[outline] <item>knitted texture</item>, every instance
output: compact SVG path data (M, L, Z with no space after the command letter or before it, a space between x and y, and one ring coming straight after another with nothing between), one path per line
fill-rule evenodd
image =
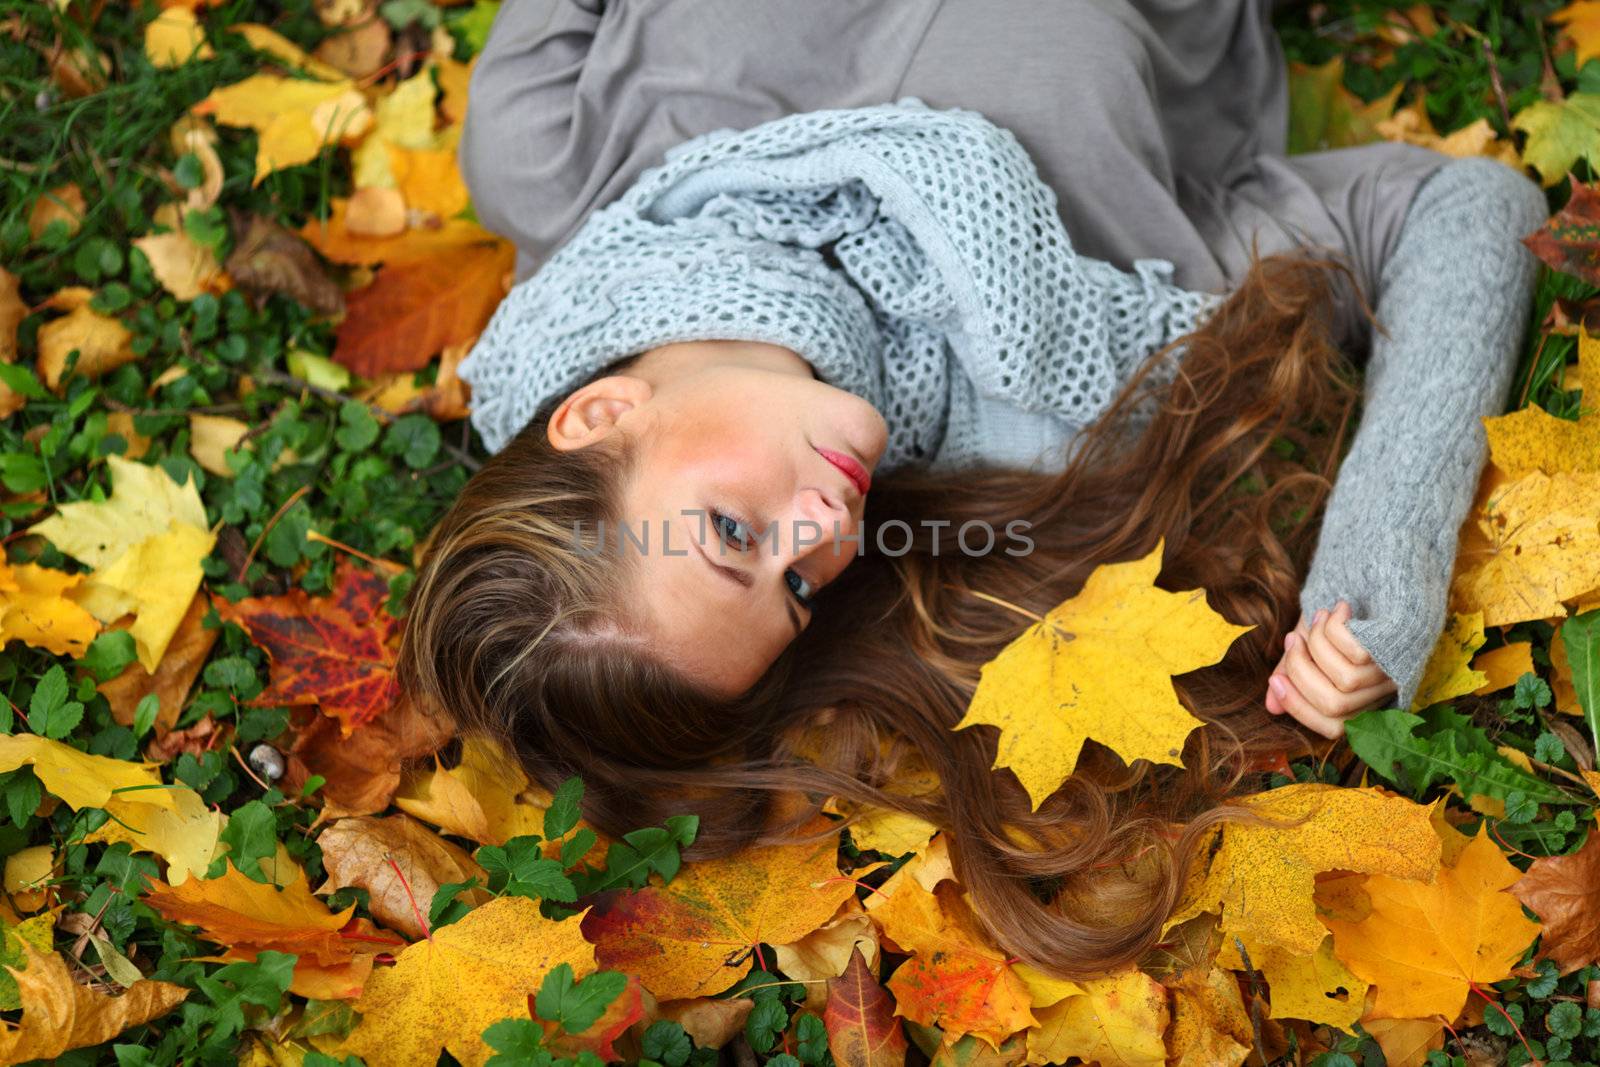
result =
M1014 134L971 110L930 108L912 96L893 104L798 113L741 131L717 130L680 144L614 202L596 211L538 272L512 289L459 371L473 389L472 421L491 451L498 451L544 407L616 361L669 342L712 339L763 341L791 348L808 361L822 379L872 401L890 426L882 472L913 463L958 466L984 459L974 411L998 401L1081 428L1095 420L1147 355L1190 329L1223 298L1172 286L1170 262L1137 260L1133 273L1075 254L1056 209L1057 199Z
M1541 226L1549 211L1538 185L1502 163L1474 157L1446 162L1417 189L1394 248L1381 271L1375 314L1389 334L1376 333L1365 373L1361 422L1337 474L1300 601L1306 617L1346 599L1353 609L1349 629L1397 685L1395 705L1410 707L1444 622L1460 527L1471 505L1488 449L1482 418L1504 412L1528 318L1538 261L1518 239Z

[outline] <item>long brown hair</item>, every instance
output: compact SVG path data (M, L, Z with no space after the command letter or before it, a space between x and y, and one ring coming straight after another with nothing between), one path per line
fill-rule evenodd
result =
M1341 292L1360 294L1340 263L1297 253L1254 258L1247 276L1201 326L1149 359L1100 419L1082 432L1064 471L907 472L880 479L869 500L868 527L901 518L916 534L910 551L898 557L870 550L819 596L816 618L751 692L733 701L710 699L628 637L627 608L612 554L577 551L572 530L611 521L628 454L618 447L555 453L539 417L477 473L432 533L409 603L399 669L402 686L449 707L464 727L490 731L509 742L547 789L572 773L585 778L584 817L614 835L686 811L700 815L700 832L685 858L707 858L790 837L827 797L916 814L948 832L958 877L997 944L1043 970L1072 978L1104 972L1138 957L1157 941L1204 835L1220 821L1247 816L1228 800L1249 786L1265 756L1306 751L1306 735L1264 710L1265 682L1298 615L1297 596L1357 394L1333 329ZM1087 744L1074 775L1036 810L1010 771L992 771L997 739L992 727L951 729L964 715L981 667L1029 624L1014 608L1041 614L1077 592L1095 566L1146 555L1164 538L1160 586L1206 589L1210 606L1234 623L1252 625L1217 664L1173 679L1183 705L1207 724L1190 735L1180 768L1125 763L1106 750ZM964 520L1030 520L1031 554L964 554L953 540ZM911 753L937 773L942 788L915 797L883 789ZM779 794L808 803L779 807Z

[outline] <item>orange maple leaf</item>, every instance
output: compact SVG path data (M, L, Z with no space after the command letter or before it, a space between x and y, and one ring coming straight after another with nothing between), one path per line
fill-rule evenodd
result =
M461 245L443 251L431 260L408 263L392 263L380 270L371 285L349 294L332 358L367 379L387 371L419 370L443 350L479 335L505 293L502 283L516 255L511 246L502 240L484 244Z

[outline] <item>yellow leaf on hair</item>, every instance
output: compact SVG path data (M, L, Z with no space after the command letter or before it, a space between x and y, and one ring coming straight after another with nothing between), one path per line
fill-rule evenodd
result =
M1371 788L1341 788L1314 783L1293 784L1241 799L1245 806L1279 826L1257 826L1229 822L1220 828L1221 843L1203 874L1192 880L1167 924L1168 929L1205 911L1220 914L1225 946L1237 934L1253 958L1272 946L1304 957L1314 954L1326 934L1313 900L1317 873L1325 871L1386 872L1396 878L1429 878L1439 865L1441 843L1432 825L1430 807Z
M1170 678L1220 661L1236 637L1254 628L1232 624L1208 606L1204 589L1171 592L1156 587L1165 539L1142 559L1097 566L1079 593L1050 611L985 665L969 708L954 730L985 723L1000 729L995 769L1008 766L1025 786L1035 809L1072 774L1084 742L1093 738L1131 763L1138 758L1182 767L1181 752L1188 734L1202 724L1180 702Z
M1487 682L1487 676L1472 667L1471 662L1474 654L1486 641L1482 611L1453 614L1440 634L1426 666L1410 710L1418 711L1474 691Z
M1026 1032L1029 1062L1064 1063L1071 1055L1104 1067L1162 1067L1168 1062L1164 1035L1170 1020L1165 987L1139 970L1134 969L1084 982L1085 994L1069 997L1038 1013L1039 1022Z

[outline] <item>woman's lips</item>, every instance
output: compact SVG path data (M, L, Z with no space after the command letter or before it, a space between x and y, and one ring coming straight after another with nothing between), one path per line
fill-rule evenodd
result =
M829 449L814 446L819 455L847 476L862 496L866 495L870 488L871 476L863 464L851 456Z

